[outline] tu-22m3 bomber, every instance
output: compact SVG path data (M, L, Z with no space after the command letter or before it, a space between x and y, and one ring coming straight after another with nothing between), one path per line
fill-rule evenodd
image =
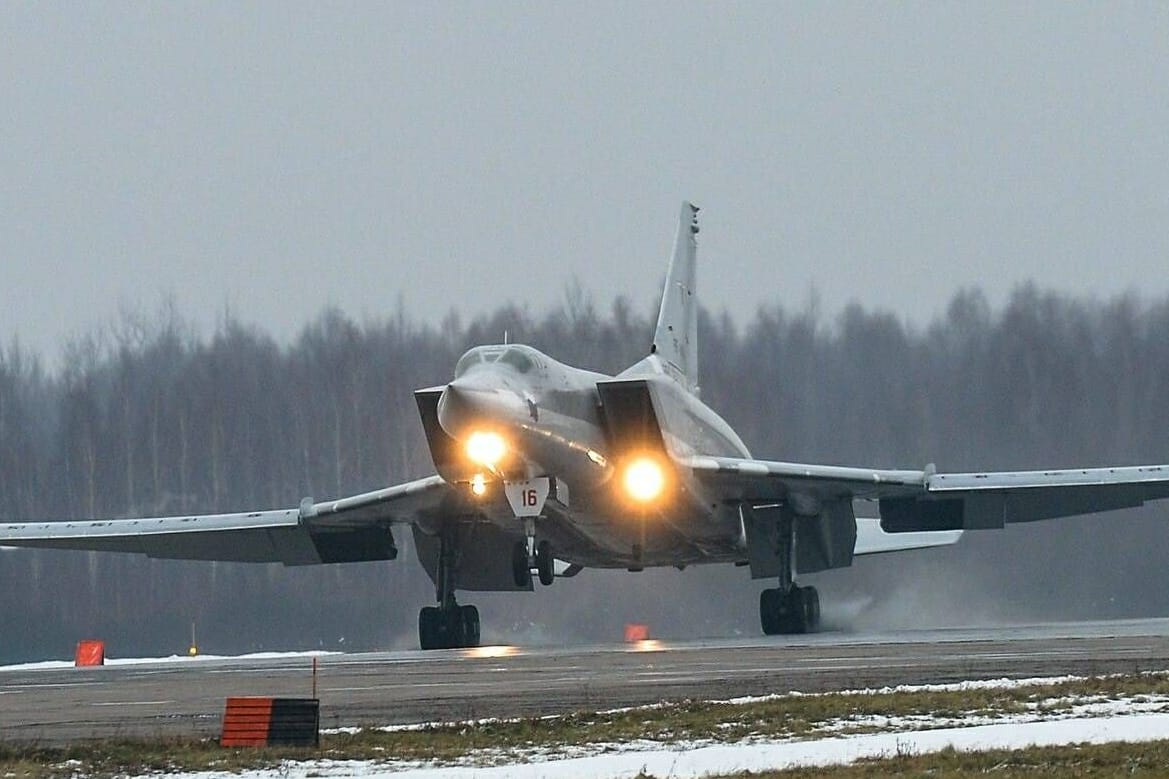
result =
M420 561L435 585L436 602L419 613L419 639L422 649L473 647L481 640L477 608L457 603L456 593L471 591L526 591L575 574L586 567L638 569L729 562L747 567L751 577L775 581L759 597L760 624L765 635L816 631L821 607L815 588L796 585L797 575L849 566L857 555L953 544L963 531L1131 507L1169 496L1169 465L1030 472L939 473L934 470L888 470L755 459L733 429L699 398L696 284L697 207L684 203L655 329L646 357L614 377L572 367L521 343L479 346L461 356L448 383L414 392L436 474L360 495L318 502L307 498L294 508L221 515L0 523L0 545L142 553L157 558L259 562L305 565L394 559L398 553L394 532L412 531ZM856 506L874 505L880 518L858 518Z

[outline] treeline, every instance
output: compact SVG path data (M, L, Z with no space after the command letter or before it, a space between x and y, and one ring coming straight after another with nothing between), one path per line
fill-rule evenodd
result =
M645 354L652 328L648 311L619 298L603 313L577 290L556 309L538 316L512 306L465 324L454 313L436 327L401 316L359 324L337 309L326 310L287 346L256 327L228 318L209 339L200 336L170 307L148 317L125 316L116 327L69 345L61 369L50 371L17 345L0 352L0 520L157 515L295 506L302 496L325 498L371 489L431 472L412 392L444 381L464 349L510 336L571 364L614 373ZM1147 305L1128 295L1104 303L1072 299L1026 286L996 312L976 290L955 295L945 315L922 330L908 327L894 315L854 305L828 320L812 306L796 311L767 306L741 327L725 314L700 318L702 396L737 428L756 455L793 460L964 470L1169 462L1169 300ZM417 608L432 598L430 583L414 561L408 533L398 534L403 556L396 562L310 569L153 561L134 556L0 551L0 660L65 654L79 636L105 636L117 654L183 651L194 623L204 650L223 652L310 646L331 648L412 645ZM846 620L870 605L870 618L906 624L914 619L958 620L1163 613L1167 608L1163 508L979 534L956 547L819 576L832 619ZM755 632L755 590L740 569L641 574L588 572L532 596L474 596L484 613L486 638L608 639L625 619L644 619L668 635Z

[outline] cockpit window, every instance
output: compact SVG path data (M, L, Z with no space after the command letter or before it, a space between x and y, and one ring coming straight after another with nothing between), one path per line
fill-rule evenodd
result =
M457 363L455 369L455 376L458 377L478 365L497 362L510 367L522 374L532 371L538 364L534 358L529 355L529 350L522 347L512 346L481 346L473 349L464 354Z
M477 350L472 350L463 355L456 364L455 369L455 376L457 377L462 375L473 366L479 364L482 360L481 356Z
M499 357L499 362L514 367L519 373L528 373L534 366L533 361L523 352L517 349L509 349Z

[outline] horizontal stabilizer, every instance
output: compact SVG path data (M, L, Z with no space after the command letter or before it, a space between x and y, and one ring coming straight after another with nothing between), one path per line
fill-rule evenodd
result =
M952 545L960 539L963 533L961 530L888 533L882 530L879 519L858 517L856 521L857 527L857 535L854 555L866 555Z

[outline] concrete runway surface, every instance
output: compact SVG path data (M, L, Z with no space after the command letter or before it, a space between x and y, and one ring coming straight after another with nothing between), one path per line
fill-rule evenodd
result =
M330 655L319 658L318 690L323 727L390 724L551 714L583 709L595 710L683 699L717 699L793 691L816 692L845 689L994 678L1098 674L1169 669L1169 619L877 633L824 633L810 636L671 642L563 648L487 647L471 650ZM98 736L217 735L226 696L310 697L312 660L307 657L275 658L182 659L95 668L0 671L0 739L59 744Z

